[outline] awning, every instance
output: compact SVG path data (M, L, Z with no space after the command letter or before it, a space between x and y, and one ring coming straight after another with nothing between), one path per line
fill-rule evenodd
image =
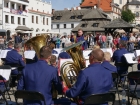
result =
M31 31L33 30L25 26L19 26L14 30L18 30L27 31Z
M0 29L0 32L8 32L4 29Z

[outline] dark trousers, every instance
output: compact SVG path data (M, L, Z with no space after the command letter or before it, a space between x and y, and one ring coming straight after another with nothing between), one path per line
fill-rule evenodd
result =
M65 43L62 43L62 48L66 47L65 46Z

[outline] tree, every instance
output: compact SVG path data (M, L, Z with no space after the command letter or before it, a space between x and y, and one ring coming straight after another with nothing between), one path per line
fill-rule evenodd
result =
M122 17L121 18L127 22L133 22L135 19L135 14L133 14L131 10L127 9L121 12L121 14Z

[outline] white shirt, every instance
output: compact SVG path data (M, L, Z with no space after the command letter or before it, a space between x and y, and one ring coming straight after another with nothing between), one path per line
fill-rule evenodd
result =
M130 41L136 41L136 38L133 36L131 36L129 40Z
M61 39L62 43L65 43L66 39L64 38Z

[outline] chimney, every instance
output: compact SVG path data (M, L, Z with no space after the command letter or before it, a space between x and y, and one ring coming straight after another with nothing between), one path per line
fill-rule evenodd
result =
M52 14L54 14L55 10L56 9L52 9Z

